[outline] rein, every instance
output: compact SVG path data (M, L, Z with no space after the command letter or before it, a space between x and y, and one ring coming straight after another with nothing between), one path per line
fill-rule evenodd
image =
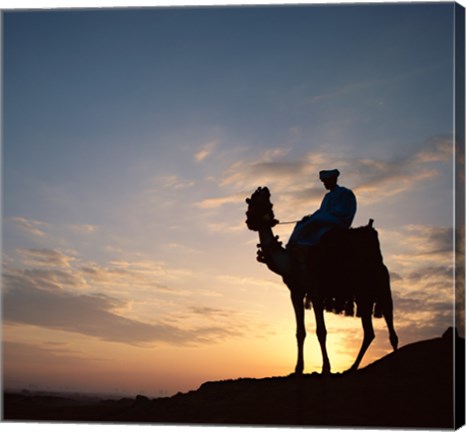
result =
M283 224L281 225L286 224L293 224L298 222L301 220L296 220L294 221L278 222L278 224Z

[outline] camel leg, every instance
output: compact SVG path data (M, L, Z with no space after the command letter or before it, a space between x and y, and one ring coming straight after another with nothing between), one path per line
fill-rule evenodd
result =
M394 351L396 351L398 347L398 337L395 330L393 320L393 315L392 308L387 308L387 310L383 310L383 314L389 331L389 339Z
M316 332L321 349L323 359L322 374L329 374L331 370L330 362L328 356L326 348L326 337L327 333L324 318L324 313L322 305L318 304L318 302L313 303L315 315L316 323Z
M300 376L303 372L304 368L304 343L306 336L305 324L304 313L304 297L302 292L293 292L292 290L291 297L296 319L296 333L298 353L297 363L295 369L295 374Z
M348 371L353 371L357 370L361 362L363 357L371 343L375 339L375 334L373 328L371 310L364 312L361 317L364 334L363 341L358 355L354 363Z
M391 294L390 285L390 279L388 270L384 265L383 274L384 279L383 283L382 312L386 322L389 333L389 339L394 351L396 351L398 347L398 337L395 330L394 326L393 317L393 302Z

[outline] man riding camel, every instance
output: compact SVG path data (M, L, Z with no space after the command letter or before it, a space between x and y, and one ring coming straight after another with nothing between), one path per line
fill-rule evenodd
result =
M296 226L289 240L287 247L296 245L307 246L313 246L317 244L325 233L334 228L349 228L354 218L357 205L354 193L350 189L337 185L337 180L340 173L337 169L320 171L319 176L325 187L329 191L324 197L319 209L311 215L304 217Z
M319 176L325 188L330 191L324 197L320 207L317 211L310 215L305 217L297 223L290 237L287 248L295 258L298 264L298 271L303 285L308 291L309 285L313 285L314 274L317 265L316 247L319 243L325 234L334 229L346 229L350 228L356 212L357 202L354 194L350 189L337 185L337 180L340 173L337 169L320 171Z

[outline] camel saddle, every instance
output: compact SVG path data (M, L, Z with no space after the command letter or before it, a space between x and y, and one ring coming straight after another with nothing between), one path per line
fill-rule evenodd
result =
M311 274L313 274L315 283L325 298L324 304L327 311L349 315L354 315L354 302L358 304L358 299L372 300L376 303L378 296L378 288L384 283L388 273L383 261L377 231L372 227L373 220L370 220L369 225L356 228L346 229L334 229L325 234L319 243L314 249L311 255L310 262ZM378 311L374 311L374 316L379 316Z

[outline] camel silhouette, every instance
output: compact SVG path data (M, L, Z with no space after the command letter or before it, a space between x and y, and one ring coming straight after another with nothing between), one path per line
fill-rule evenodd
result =
M351 229L332 230L323 237L314 251L304 262L304 268L292 252L283 246L278 237L273 234L272 228L279 222L274 215L270 198L270 190L266 187L259 187L246 202L248 206L246 223L249 229L258 232L259 239L257 260L266 264L269 269L280 275L290 291L296 319L296 333L298 353L295 374L300 376L304 369L304 359L303 348L306 335L305 324L305 307L313 307L315 316L316 332L323 358L322 374L330 374L331 368L326 346L326 337L327 333L324 318L324 310L354 316L354 303L357 308L356 315L361 318L364 336L357 358L347 372L357 370L365 353L375 337L372 321L372 316L379 318L384 317L388 328L390 344L396 351L398 344L398 340L393 321L393 306L388 268L384 265L377 232L372 225L372 219L367 226Z

